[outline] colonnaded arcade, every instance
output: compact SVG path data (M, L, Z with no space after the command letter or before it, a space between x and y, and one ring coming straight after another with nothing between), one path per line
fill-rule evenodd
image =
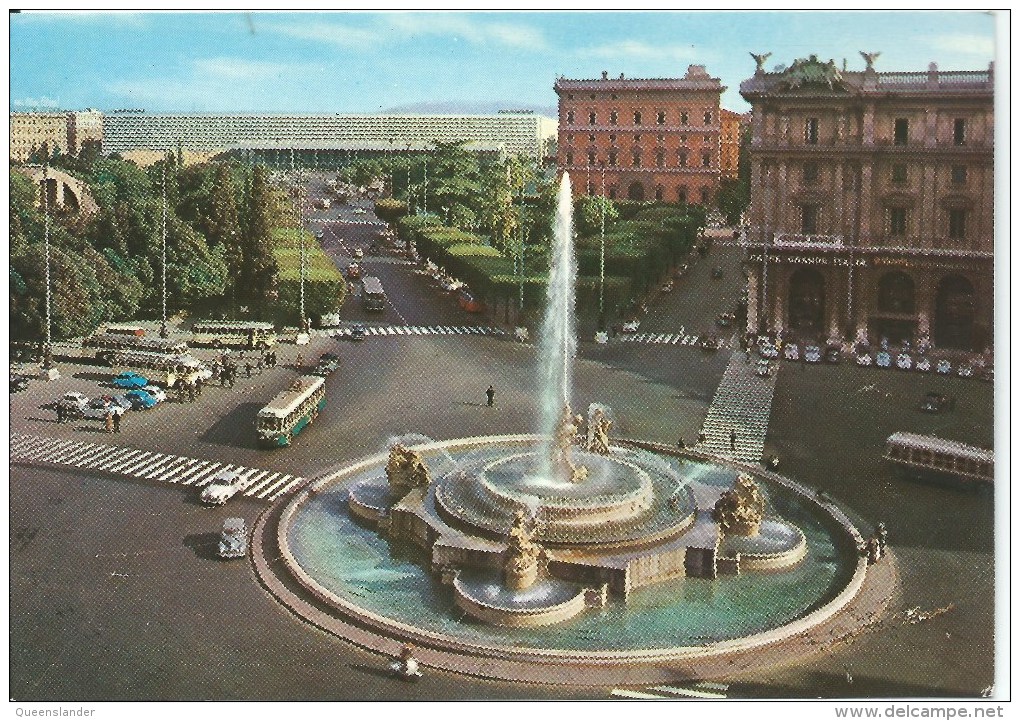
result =
M748 253L748 332L796 336L805 340L910 341L927 340L940 348L981 351L991 345L993 317L993 66L981 71L945 72L932 63L927 71L879 73L873 68L879 53L861 53L867 69L851 73L813 56L769 73L763 68L768 55L755 55L758 65L755 75L741 84L741 95L753 105L751 203L744 235Z

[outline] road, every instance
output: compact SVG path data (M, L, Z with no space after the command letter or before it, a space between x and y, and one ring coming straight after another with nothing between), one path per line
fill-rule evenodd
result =
M12 467L10 486L10 696L19 700L158 699L324 699L608 698L611 690L512 685L429 671L419 685L402 684L384 677L384 660L312 628L288 613L261 588L248 562L219 562L210 553L225 516L238 514L251 524L266 505L242 498L221 509L202 508L191 488L17 464ZM894 614L916 605L924 610L954 604L954 611L914 626L891 614L876 630L799 664L727 678L733 697L974 696L991 681L993 506L992 496L916 484L898 477L880 461L882 439L894 430L929 432L991 448L993 387L982 381L842 366L782 364L765 447L782 458L781 471L831 494L867 524L884 520L900 564L901 584L893 603ZM236 389L209 387L195 403L173 403L127 416L120 436L102 434L98 423L57 424L47 404L66 390L101 393L109 371L64 363L60 381L36 382L10 398L12 431L174 453L312 477L353 459L384 450L394 438L411 432L438 438L531 431L536 415L535 347L486 336L369 336L361 344L315 336L312 347L280 346L280 367L240 379ZM614 410L617 434L674 444L679 433L694 438L730 354L683 346L615 341L605 345L582 341L575 377L576 406L599 400ZM327 381L329 403L317 421L287 448L269 452L255 447L252 423L255 411L295 377L298 353L307 360L328 349L339 353L343 367ZM664 296L652 303L641 330L664 332L703 327L735 302L739 287L739 255L719 244ZM394 306L380 316L364 316L356 303L344 309L345 318L391 323L462 325L456 304L388 257L366 260L388 288ZM343 210L321 221L336 240L327 239L327 251L343 260L356 244L369 243L371 228L344 221L363 216ZM928 389L957 397L956 411L931 417L913 409ZM484 407L488 384L496 388L496 407ZM713 265L724 268L723 279L711 279ZM847 666L854 670L852 688L844 681Z

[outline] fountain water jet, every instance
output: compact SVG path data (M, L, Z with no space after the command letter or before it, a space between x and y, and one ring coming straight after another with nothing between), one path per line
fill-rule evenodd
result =
M570 405L571 386L573 378L573 363L576 352L576 339L574 318L576 277L577 273L573 242L572 193L569 175L563 172L558 193L549 281L547 289L547 304L539 346L539 362L542 385L540 390L541 410L539 432L550 440L545 453L540 454L542 466L539 471L547 478L560 480L552 460L555 450L555 438L564 408Z

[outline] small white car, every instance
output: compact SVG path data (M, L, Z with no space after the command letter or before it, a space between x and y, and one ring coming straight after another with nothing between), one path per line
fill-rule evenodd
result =
M167 397L166 392L158 386L152 385L148 385L141 389L147 392L160 403L166 401Z
M246 477L242 477L240 473L235 471L220 471L202 491L200 498L205 505L223 505L235 495L244 490L250 485L250 480Z
M364 253L363 248L357 247L352 251L353 258L357 259L361 259L364 257Z
M876 354L875 363L877 367L884 368L889 368L892 364L892 355L887 351L883 350Z
M244 520L240 518L226 518L223 524L219 546L219 557L224 558L236 558L243 557L247 551L247 534Z
M104 420L108 414L118 416L122 416L126 410L123 407L107 401L102 398L96 398L89 402L81 411L82 417L90 419Z
M80 392L67 392L59 399L58 404L74 412L83 413L89 402L89 398Z
M913 360L909 354L905 352L898 354L896 361L896 364L899 369L904 370L910 370L913 364Z
M808 363L820 363L822 359L822 353L820 347L812 345L810 346L806 346L804 352L804 361Z
M778 347L770 342L766 342L759 345L759 355L764 359L774 359L779 357L779 351Z
M623 323L622 328L622 332L627 333L636 333L640 325L640 321L635 319L627 322Z
M974 369L971 365L967 364L962 364L957 368L957 373L958 377L970 377L974 375Z
M864 353L858 353L855 358L856 364L863 367L871 366L873 364L873 360L871 354L866 352Z
M783 353L786 360L796 361L799 360L800 354L798 345L794 343L787 343L784 348Z
M931 371L931 364L929 359L924 356L920 356L917 360L914 365L914 370L927 373Z
M946 359L942 359L937 362L936 367L936 373L943 375L948 375L952 373L952 367L950 361Z
M357 207L352 210L352 214L359 215L363 215L367 213L367 211L363 208Z

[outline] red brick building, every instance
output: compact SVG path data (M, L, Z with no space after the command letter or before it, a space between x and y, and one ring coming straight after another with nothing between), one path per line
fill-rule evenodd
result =
M720 141L720 175L725 178L738 178L740 138L744 130L750 123L750 114L741 114L725 109L720 109L721 124Z
M682 79L643 79L609 78L606 71L596 80L557 79L554 88L558 96L559 117L557 166L571 175L575 194L602 195L604 180L605 195L614 199L679 201L706 204L713 201L720 177L720 95L725 89L718 78L711 77L702 66L692 64Z

